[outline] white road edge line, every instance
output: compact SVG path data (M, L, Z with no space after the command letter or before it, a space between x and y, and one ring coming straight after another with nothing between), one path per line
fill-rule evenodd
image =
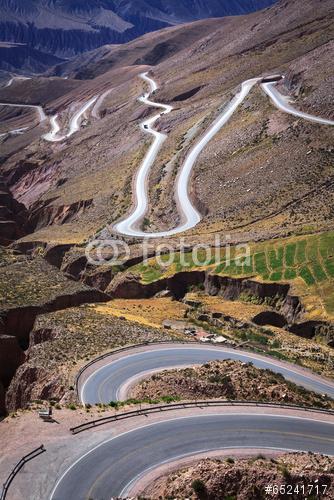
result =
M221 351L225 353L236 353L240 358L244 358L248 359L253 353L245 353L241 351L236 350L232 351L223 347L220 348L207 346L204 348L200 346L178 346L176 347L170 347L155 349L152 351L157 353L161 352L165 352L169 350L188 350L194 348L203 351L213 351L217 352L217 350ZM147 351L138 351L138 352L119 357L100 367L92 373L88 377L83 384L80 393L80 399L82 404L85 405L84 393L85 387L91 378L101 371L117 361L131 358L142 354ZM307 373L304 374L293 369L293 366L287 366L278 362L276 363L272 360L266 358L256 354L253 358L267 363L272 366L288 370L292 373L307 378ZM316 381L321 382L328 385L329 388L332 385L328 379L328 381L324 379L319 380L315 379ZM112 357L114 353L110 353L110 357ZM164 369L159 369L160 372ZM314 375L311 372L310 375Z
M148 424L134 428L119 434L107 440L103 441L81 456L65 470L61 477L58 480L50 495L50 500L52 500L57 488L61 482L70 470L76 466L80 461L100 447L120 437L128 434L132 432L152 426L157 425L162 422L179 420L193 418L202 418L202 415L192 415L190 416L178 417ZM334 425L334 422L324 422L323 420L313 419L302 417L285 415L281 415L266 413L257 413L254 415L262 417L288 418L292 419L316 422ZM243 413L229 413L225 415L232 416L238 416L243 415L247 417L251 417L249 413ZM221 413L204 414L207 416L221 416Z
M191 452L177 456L159 463L158 465L154 465L148 468L139 474L126 485L121 492L119 496L122 498L128 498L131 493L131 489L135 486L138 481L147 475L151 471L161 466L178 460L184 458L194 456L196 461L196 455L203 453L207 453L226 450L241 449L247 449L252 450L253 448L245 445L241 446L234 447L236 446L227 446L216 450L206 449L198 450L195 455ZM261 449L271 451L298 452L298 450L288 448L270 447L265 447L261 446ZM113 500L112 496L110 500Z

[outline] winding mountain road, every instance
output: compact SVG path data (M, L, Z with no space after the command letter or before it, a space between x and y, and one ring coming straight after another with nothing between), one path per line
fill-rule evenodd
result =
M30 80L31 78L32 77L18 76L14 76L12 77L11 77L9 81L8 81L4 87L7 88L11 86L14 82L16 80L22 80L20 81Z
M334 398L334 383L295 365L257 354L231 348L215 346L204 346L200 344L187 345L169 344L158 344L149 346L135 348L119 353L112 354L94 365L78 379L78 386L81 402L85 404L107 403L111 401L124 400L128 397L129 389L137 382L155 372L178 367L183 367L203 364L209 361L229 359L238 360L247 363L251 362L258 368L268 369L281 374L287 379L305 388L322 394L326 394Z
M60 128L58 121L58 114L54 115L50 119L51 130L46 134L42 136L43 139L50 142L59 142L64 140L70 137L74 134L80 129L80 125L82 117L88 110L97 100L99 96L94 96L81 106L77 112L73 116L70 120L69 125L69 129L66 135L58 135Z
M151 471L168 462L175 462L187 456L193 456L199 453L228 449L254 449L310 451L333 455L334 445L334 418L328 415L328 422L320 419L316 413L295 416L291 414L282 415L275 409L262 413L260 408L235 411L224 413L215 408L194 410L186 416L174 418L164 413L161 417L162 421L144 425L109 438L85 454L64 471L51 493L50 500L101 498L130 497L133 486Z
M39 117L39 121L42 122L46 120L48 118L47 117L42 107L38 105L20 104L22 103L16 104L8 103L4 102L0 102L0 106L17 107L24 108L28 108L36 110L36 113L37 111Z
M183 457L225 449L254 449L310 451L334 455L334 417L329 414L327 422L321 414L271 408L266 411L258 407L237 409L227 408L193 409L184 416L173 417L163 412L159 416L160 420L134 426L125 432L113 429L114 435L110 434L99 444L78 458L72 465L62 472L51 493L50 500L126 497L130 495L134 485L149 472L166 463L176 461ZM132 385L151 373L170 368L196 365L218 359L235 359L251 363L260 368L268 368L283 375L288 379L308 389L334 397L334 383L291 364L249 352L214 346L167 344L137 348L113 355L90 366L79 378L78 385L81 401L85 403L109 402L113 400L125 399ZM114 227L118 232L130 236L158 238L169 236L191 229L201 220L200 214L192 204L189 193L189 183L193 167L202 151L213 137L220 131L256 84L260 84L275 106L287 113L325 125L334 125L333 121L320 118L295 110L284 96L279 93L274 82L262 82L261 78L250 79L242 83L240 92L236 95L187 155L176 180L176 199L180 215L180 224L172 230L154 233L144 232L140 229L140 224L148 209L147 183L150 170L167 135L157 131L153 127L162 115L171 113L173 108L169 105L153 102L148 97L157 90L156 82L144 72L141 76L150 86L150 91L140 98L144 104L163 110L141 123L142 131L154 137L153 141L137 173L134 192L135 206L131 214ZM81 106L70 120L68 133L61 136L57 114L50 118L51 130L42 137L49 142L57 142L69 137L79 130L82 116L99 99L95 96ZM37 109L41 122L47 118L41 106L22 105Z
M170 113L173 109L171 106L149 100L150 95L158 89L156 82L145 73L139 76L148 83L151 90L138 100L149 106L162 108L164 111L142 122L140 126L144 132L153 135L154 140L136 175L134 192L135 206L130 215L115 225L115 230L121 234L134 237L147 238L158 238L172 236L195 227L201 220L200 214L192 203L189 194L189 183L193 167L204 148L229 120L256 84L260 84L265 93L269 96L274 105L283 112L323 125L334 125L334 121L314 116L297 110L291 106L289 98L282 95L277 89L277 76L273 82L262 82L263 78L253 78L242 83L240 91L225 108L209 129L189 152L176 179L175 197L180 217L180 224L171 230L158 232L151 232L143 231L140 227L149 205L147 193L148 177L152 166L167 136L155 130L153 126L162 115Z
M255 450L308 451L334 455L334 416L281 408L261 408L261 406L235 407L228 405L224 407L205 407L179 410L175 415L172 411L157 412L155 416L147 415L148 423L139 416L129 420L114 422L111 435L106 433L104 440L81 456L62 472L51 493L50 500L100 498L131 497L145 479L165 464L180 464L185 457L195 457L200 454L218 453L227 450L246 450L250 453ZM125 398L129 387L143 377L155 371L178 366L188 366L216 359L237 359L281 373L287 378L305 387L334 396L334 384L297 366L259 355L224 347L178 344L140 346L116 353L98 361L83 371L78 383L81 400L85 403L107 402Z
M261 86L264 91L270 98L273 104L280 110L284 112L292 115L312 122L321 124L326 125L334 126L334 121L311 115L295 109L290 103L292 98L283 95L276 89L277 82L269 82L267 83L262 83Z
M152 128L156 121L160 119L161 111L159 113L142 122L140 126L143 132L153 135L154 139L137 174L135 182L135 190L136 206L134 210L127 219L118 223L114 228L120 233L135 236L147 236L145 233L134 227L144 216L148 209L147 188L147 181L150 170L158 154L163 143L166 139L167 135L159 132ZM149 84L151 90L138 99L140 101L149 106L162 109L162 114L167 114L171 112L173 108L168 105L153 102L148 99L151 94L157 90L157 86L154 80L149 77L147 73L142 73L140 77ZM193 216L197 218L200 216L192 206L188 198L183 200L183 207L188 207L190 205L194 212ZM159 236L167 236L168 232L156 233Z
M197 225L201 218L199 213L192 203L189 196L189 181L193 167L200 154L208 143L219 131L223 127L246 97L255 84L260 80L257 78L242 83L241 90L224 110L224 111L199 141L191 150L182 166L177 178L176 193L176 201L180 212L181 224L172 230L159 232L145 232L140 229L139 225L148 209L147 187L147 183L150 170L160 150L162 144L168 137L152 128L153 124L161 117L161 113L157 114L141 123L141 127L143 131L154 136L154 140L138 171L135 182L135 195L136 205L134 211L124 220L116 224L115 228L117 232L129 236L157 238L171 236L185 231ZM148 99L151 94L157 90L157 83L145 73L139 75L150 85L151 91L140 98L140 101L150 106L164 109L163 114L169 114L173 109L171 106L153 102Z
M99 98L99 96L95 96L80 106L80 107L70 119L67 134L58 135L61 129L58 120L58 114L49 117L51 127L50 131L42 135L43 139L49 142L60 142L70 137L80 130L80 126L83 115L88 111L91 106L93 106ZM0 106L4 106L26 108L32 108L38 112L40 124L49 118L46 115L42 106L17 103L0 102ZM28 127L9 131L8 134L17 134L28 129ZM6 87L10 86L15 79L22 79L19 77L14 77L7 83ZM25 80L30 78L21 78ZM6 133L1 135L7 135Z

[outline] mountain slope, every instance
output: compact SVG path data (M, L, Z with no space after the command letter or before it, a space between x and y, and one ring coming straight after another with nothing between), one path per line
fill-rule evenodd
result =
M159 29L165 26L177 24L202 18L241 14L260 9L272 4L276 0L210 0L206 2L199 0L192 0L172 1L167 3L162 0L142 0L138 1L116 0L72 0L68 1L60 0L0 0L0 28L2 41L25 43L31 47L43 52L47 52L62 58L71 57L75 54L96 48L106 43L122 43L133 39L145 33Z
M23 44L0 42L0 70L9 72L26 73L32 74L45 72L49 67L61 63L63 60L51 54L45 53Z
M332 1L306 0L301 12L298 1L281 2L267 11L236 18L195 23L197 31L204 25L202 37L175 52L153 67L154 76L160 87L155 96L156 101L171 103L175 110L159 122L159 129L167 133L168 137L150 173L149 186L150 207L147 216L152 231L176 226L179 218L174 196L175 177L189 149L240 88L241 81L264 74L283 73L288 77L280 91L296 98L295 107L325 117L331 117L330 97L333 85L329 62L333 54L332 29ZM194 23L146 35L124 47L124 54L119 48L117 65L105 63L103 73L52 102L48 98L48 108L59 112L61 121L66 122L69 110L93 96L111 89L102 106L101 119L90 118L85 127L68 141L53 145L40 141L11 157L4 163L3 170L14 196L29 208L31 221L37 231L25 239L64 242L82 241L127 214L132 201L132 181L150 142L139 128L139 123L150 111L136 100L145 87L137 75L149 66L137 66L130 58L137 50L144 65L146 61L142 54L151 52L169 36L173 38L194 33ZM329 198L334 197L331 165L333 128L306 122L277 111L256 86L230 121L204 150L195 166L191 183L193 199L202 212L202 220L190 237L197 239L214 232L231 233L234 238L255 239L288 234L292 231L316 230L333 227ZM82 62L82 66L94 76L94 70ZM5 143L8 152L12 141L22 139L14 138Z

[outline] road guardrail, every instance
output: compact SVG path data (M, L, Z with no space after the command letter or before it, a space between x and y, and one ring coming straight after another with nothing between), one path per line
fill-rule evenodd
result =
M107 423L143 415L158 413L163 411L178 410L189 408L219 406L250 406L288 409L326 413L334 416L334 410L309 406L300 406L292 404L276 403L254 401L224 400L208 400L204 401L196 401L180 403L174 403L143 408L139 409L112 415L93 420L74 427L70 428L71 434L77 434L91 428L103 425Z
M46 451L44 445L41 445L41 446L37 448L28 454L21 458L21 460L15 465L7 479L3 485L2 491L1 493L0 500L5 500L9 487L12 482L14 478L25 464L27 462L38 456Z

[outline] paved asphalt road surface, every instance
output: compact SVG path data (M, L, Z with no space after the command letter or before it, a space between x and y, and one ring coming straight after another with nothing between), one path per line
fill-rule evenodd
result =
M99 368L87 378L80 388L80 395L82 402L94 404L99 402L103 403L123 399L126 394L123 388L128 385L129 380L140 379L145 373L174 367L201 364L211 360L231 359L249 362L260 368L268 368L283 375L289 380L308 389L321 393L325 393L334 398L334 384L313 374L288 363L282 363L276 359L263 357L242 351L222 347L194 346L181 345L176 347L161 347L137 353L125 352L123 357L113 361L112 357L105 359L105 366Z
M311 418L299 418L286 416L252 414L249 408L246 414L214 414L214 410L208 415L171 419L139 428L112 438L95 448L72 465L59 480L50 498L52 500L62 500L66 499L85 500L90 499L109 500L114 496L126 497L129 489L140 477L160 464L200 452L231 448L260 448L309 451L330 454L334 453L334 441L333 424L318 421Z

